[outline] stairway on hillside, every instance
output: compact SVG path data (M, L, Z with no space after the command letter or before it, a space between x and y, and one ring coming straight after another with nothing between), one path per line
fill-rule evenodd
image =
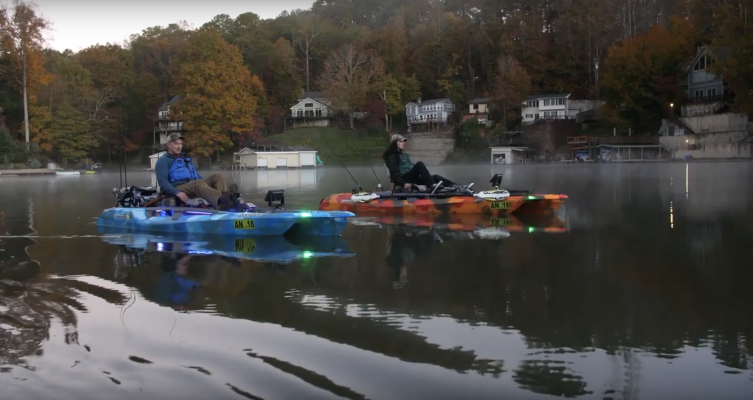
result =
M440 131L432 132L422 132L403 134L408 140L405 151L410 155L413 162L423 161L425 165L440 165L450 153L454 150L455 144L455 135L452 127Z

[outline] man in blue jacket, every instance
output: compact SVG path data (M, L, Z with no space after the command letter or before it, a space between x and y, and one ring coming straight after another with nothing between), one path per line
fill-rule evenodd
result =
M168 151L158 159L155 168L157 182L162 192L169 195L173 195L185 203L191 198L201 198L207 201L214 207L221 210L227 210L235 205L236 201L240 202L238 194L238 186L233 183L228 187L223 175L219 173L210 174L207 178L202 178L191 162L191 158L186 156L182 151L184 138L178 133L173 133L168 136L167 147Z

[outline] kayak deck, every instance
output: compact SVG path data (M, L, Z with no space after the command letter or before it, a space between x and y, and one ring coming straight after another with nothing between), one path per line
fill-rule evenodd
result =
M258 209L251 212L232 212L190 207L144 207L138 208L117 207L104 210L97 220L97 225L101 227L117 228L124 231L133 232L170 233L187 233L221 235L241 237L292 234L329 236L339 235L348 223L348 218L356 216L350 212L337 210L329 211L298 211L271 209Z
M475 197L471 195L406 193L376 192L379 197L365 201L352 201L353 194L349 193L335 194L325 198L320 202L319 210L326 211L346 211L359 214L430 214L434 215L447 214L480 214L499 215L517 213L555 213L569 196L559 194L516 194L499 201L492 201Z

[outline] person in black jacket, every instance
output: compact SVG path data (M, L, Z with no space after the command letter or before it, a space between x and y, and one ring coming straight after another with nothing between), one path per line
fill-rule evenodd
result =
M409 155L403 152L407 139L400 134L393 134L390 140L390 144L384 153L383 158L389 171L392 182L397 186L410 190L413 184L418 185L423 185L427 187L427 191L431 191L434 185L442 180L442 186L449 187L457 186L457 184L442 176L430 173L422 161L412 164Z

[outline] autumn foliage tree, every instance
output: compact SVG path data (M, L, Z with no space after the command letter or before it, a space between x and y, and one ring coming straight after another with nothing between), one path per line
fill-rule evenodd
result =
M749 0L725 4L714 11L716 25L720 27L714 43L717 47L729 50L729 55L720 59L709 68L711 72L722 75L727 84L727 89L734 93L734 99L731 104L733 109L738 112L753 116L753 55L753 1Z
M335 52L326 60L323 72L318 83L324 90L327 97L333 98L333 105L336 109L349 114L350 118L350 128L354 128L353 121L355 112L364 110L370 96L375 96L378 90L382 90L384 82L384 62L372 52L363 50L354 45L346 45Z
M513 116L515 112L519 113L522 103L531 92L531 78L526 71L512 55L507 54L501 56L498 61L498 74L496 79L495 92L495 98L501 109L503 125L504 127Z
M670 103L679 102L682 98L681 88L677 85L683 64L693 55L694 35L693 26L686 19L672 18L668 28L656 24L647 33L630 38L609 49L605 64L606 73L601 85L603 96L607 103L605 110L613 122L632 125L639 129L655 131L666 112Z
M245 135L253 132L256 123L255 118L258 98L253 94L256 83L256 79L243 64L242 57L237 47L226 42L218 30L211 28L205 28L193 33L187 45L178 55L178 66L174 79L174 92L181 93L182 100L171 108L171 118L185 123L188 144L196 154L208 157L216 151L229 148L235 135Z
M39 15L32 4L19 0L14 0L11 10L4 5L0 10L0 49L9 59L10 74L14 76L15 81L22 91L23 97L25 141L30 143L29 118L29 103L34 103L34 93L41 85L45 85L52 78L43 68L44 59L42 55L45 31L49 28L49 22Z

